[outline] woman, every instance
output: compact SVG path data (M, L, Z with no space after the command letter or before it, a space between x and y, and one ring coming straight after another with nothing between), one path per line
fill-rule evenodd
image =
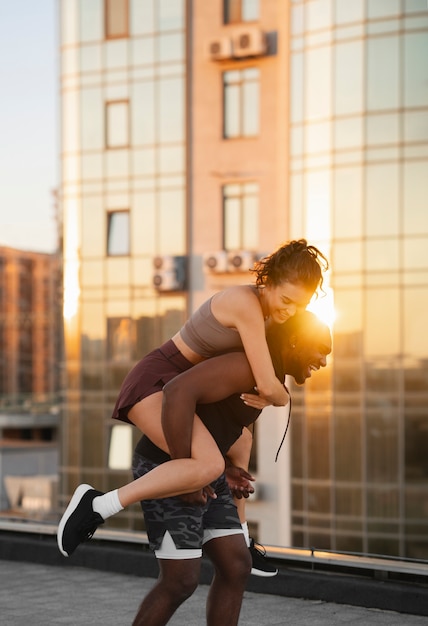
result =
M315 291L323 285L322 271L328 269L328 262L322 253L304 239L287 243L267 257L256 263L253 271L256 277L255 284L232 287L218 293L200 307L173 338L143 358L125 378L112 417L135 424L156 445L165 450L169 450L162 423L162 390L165 384L177 375L204 360L229 351L244 350L252 371L259 395L268 403L280 406L286 405L289 400L288 391L276 377L265 336L265 322L281 324L308 305ZM107 518L133 503L146 499L160 498L199 491L218 477L224 471L224 460L214 440L197 416L185 422L189 425L180 432L180 457L162 465L148 475L106 494L98 492L88 485L79 485L60 522L58 530L58 544L61 552L67 557L83 539L92 535L98 525ZM199 498L206 499L206 491L202 491ZM167 432L172 424L164 424Z

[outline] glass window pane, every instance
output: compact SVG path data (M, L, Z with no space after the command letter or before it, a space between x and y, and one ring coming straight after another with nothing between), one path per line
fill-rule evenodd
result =
M426 32L407 34L404 39L404 88L405 106L428 106L428 63L420 61L428 58L428 37Z
M81 145L83 150L103 149L104 145L104 132L103 109L103 103L101 89L97 88L81 89Z
M337 168L335 172L334 183L334 217L335 237L339 238L346 237L360 237L362 233L362 168Z
M365 245L366 261L365 266L370 272L383 271L398 270L400 261L399 250L399 243L397 239L391 240L383 240L367 241Z
M104 12L102 0L80 0L79 14L80 18L80 38L82 42L93 41L99 41L103 39L103 14Z
M166 254L171 254L180 255L185 253L185 244L186 240L185 231L185 223L184 194L183 190L162 190L159 194L159 221L158 225L159 243L159 252L161 255Z
M399 66L399 44L400 42L398 37L381 37L377 38L369 39L367 46L368 63L367 86L367 105L368 109L386 109L397 108L399 105L399 72L396 71Z
M132 427L127 425L119 425L111 427L111 434L108 458L108 468L114 470L129 470L131 467L133 450Z
M400 298L398 289L379 289L369 289L366 293L366 317L364 327L364 349L367 357L374 356L397 356L400 352Z
M428 237L415 237L409 238L409 237L403 240L403 263L405 269L420 269L428 267Z
M417 358L426 360L428 353L428 335L426 332L426 313L428 305L428 291L427 287L422 287L418 288L407 288L404 292L404 320L403 324L404 334L404 341L403 352L413 359Z
M155 138L156 128L155 121L156 117L155 98L155 89L153 81L141 83L132 85L132 97L131 101L132 105L132 141L133 145L150 145L155 143Z
M175 33L173 34L163 34L158 36L158 51L159 55L158 58L159 62L182 61L184 58L184 52L185 48L184 35L181 33Z
M400 116L396 114L372 114L366 116L366 127L367 143L370 145L394 144L399 143L400 137Z
M159 141L164 142L184 141L185 120L184 109L184 84L182 78L172 78L160 81L159 86L159 110L158 123Z
M224 136L227 138L231 138L239 136L240 132L239 124L240 112L240 91L238 85L232 85L225 85L224 100Z
M258 218L258 198L249 196L250 197L243 197L243 236L242 247L246 250L256 250L258 246L258 225L259 227Z
M106 38L111 38L128 37L128 0L105 0L105 6L106 14L105 18Z
M375 483L396 482L398 479L398 468L400 456L398 452L398 421L397 410L387 395L383 394L378 396L376 400L378 405L376 409L367 410L366 427L367 438L366 440L367 478L368 482Z
M238 250L241 248L240 215L240 203L238 198L229 198L225 201L224 214L224 230L225 250Z
M305 109L306 107L306 119L313 120L331 116L331 90L325 86L331 84L331 65L331 47L317 48L306 51L306 70L305 74L306 96Z
M242 92L243 106L242 134L245 136L254 136L258 134L259 130L259 87L258 83L253 82L243 83Z
M352 41L354 42L337 43L335 49L335 73L334 88L335 110L337 114L347 114L359 112L363 110L363 45L361 41Z
M242 21L254 21L259 19L259 0L242 0Z
M367 14L369 18L376 18L397 15L400 11L400 0L370 0L367 4Z
M304 89L303 85L304 81L304 57L302 53L293 54L291 58L291 84L292 86L290 96L290 114L292 123L300 122L303 120L304 110Z
M379 165L371 165L366 168L366 233L369 236L380 235L398 235L400 227L399 220L399 168L397 164L381 164Z
M362 21L364 16L364 3L360 2L349 2L349 0L335 0L335 17L336 23L341 24Z
M306 178L306 233L308 240L318 241L323 240L328 241L331 236L331 218L330 214L331 208L331 181L330 172L323 171L317 172L309 172Z
M155 32L154 2L145 0L130 0L131 22L132 34L137 35L151 33Z
M428 212L427 208L428 188L428 161L422 161L420 162L406 162L404 165L404 230L406 234L428 234Z
M119 255L129 255L130 251L129 242L129 211L121 211L119 212L111 212L108 217L107 254L110 256Z
M331 0L311 0L311 2L305 3L307 23L306 21L308 30L316 30L330 27L332 19L332 4Z
M181 29L184 27L185 5L184 0L158 0L156 3L158 10L158 27L160 31L175 30Z
M423 141L428 142L428 113L425 111L404 112L404 137L406 141L417 142Z
M106 144L107 148L113 148L124 147L129 144L129 134L128 101L120 101L116 102L106 102L106 114L107 118L106 122Z
M308 124L305 129L305 152L310 153L308 154L330 151L331 147L331 124L328 122L321 122L323 123Z

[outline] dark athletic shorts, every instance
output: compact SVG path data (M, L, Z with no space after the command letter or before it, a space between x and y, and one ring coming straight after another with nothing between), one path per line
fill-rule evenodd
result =
M151 549L157 553L158 558L198 558L202 553L202 545L211 539L222 536L242 533L242 528L235 504L224 475L211 484L217 495L216 499L209 498L206 505L189 505L179 497L175 497L142 501L141 505L144 515L147 532ZM135 479L149 472L158 465L149 459L134 452L133 463L133 473ZM166 553L162 553L165 548L162 544L164 539L170 544L171 549L166 548ZM165 537L168 532L169 536Z
M178 375L194 365L187 360L177 348L171 339L148 354L132 368L123 381L112 416L125 422L131 423L127 416L130 409L139 401L163 389L164 385Z

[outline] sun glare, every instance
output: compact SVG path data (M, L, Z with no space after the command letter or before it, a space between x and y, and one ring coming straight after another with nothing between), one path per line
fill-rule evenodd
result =
M329 326L330 330L332 330L336 319L336 313L334 305L334 295L333 290L329 287L323 287L325 293L318 294L318 297L313 299L310 303L307 309L319 317L323 322Z

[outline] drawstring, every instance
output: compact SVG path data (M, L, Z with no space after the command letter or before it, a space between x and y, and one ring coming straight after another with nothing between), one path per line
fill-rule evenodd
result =
M281 441L275 457L275 463L277 462L279 454L284 442L289 427L291 415L292 401L290 395L289 405L289 409L287 422L284 434Z

